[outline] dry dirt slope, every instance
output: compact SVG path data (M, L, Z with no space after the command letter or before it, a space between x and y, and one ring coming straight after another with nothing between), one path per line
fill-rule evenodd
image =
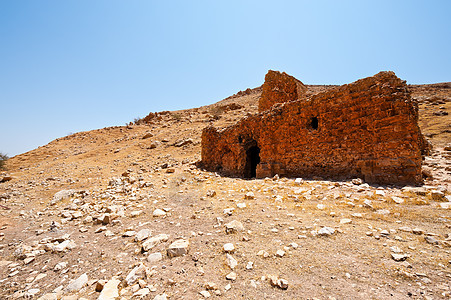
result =
M413 96L420 101L420 125L435 147L434 153L425 159L426 171L434 175L421 187L369 186L360 182L298 181L286 179L245 180L221 177L198 169L193 164L200 159L200 132L206 125L225 126L256 110L260 89L249 90L209 106L183 111L162 113L152 118L151 124L109 128L71 135L8 160L8 173L13 179L0 184L0 227L0 297L7 299L31 298L54 299L107 299L107 292L119 294L117 298L172 299L201 299L206 297L234 299L449 299L451 290L451 217L448 203L451 187L450 152L443 149L450 141L451 84L412 86ZM171 243L180 239L190 242L187 255L169 258L167 254ZM229 242L236 248L227 254L223 248ZM309 86L311 93L331 87ZM103 292L98 292L108 280Z

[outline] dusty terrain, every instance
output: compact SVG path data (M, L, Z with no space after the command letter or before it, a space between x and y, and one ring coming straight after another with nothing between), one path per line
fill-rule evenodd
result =
M212 105L189 110L160 113L149 118L150 124L109 128L73 134L7 161L7 172L0 173L0 250L0 299L132 299L324 299L451 299L451 147L451 116L451 83L443 84L410 86L413 97L420 102L420 127L434 147L431 156L424 158L424 173L429 176L421 187L374 186L356 180L344 182L302 180L294 178L273 178L250 180L223 177L197 168L196 163L200 158L200 137L202 129L209 124L224 126L232 124L247 114L256 112L261 89L247 90ZM311 94L334 86L308 86ZM189 246L169 247L175 240L188 241Z

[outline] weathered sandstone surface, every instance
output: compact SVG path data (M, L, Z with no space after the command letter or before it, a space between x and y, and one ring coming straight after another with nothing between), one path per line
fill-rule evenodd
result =
M260 178L277 175L285 176L318 177L340 179L359 177L370 183L395 184L418 184L422 182L422 153L428 152L428 145L421 133L418 124L418 105L412 98L405 82L400 79L392 72L380 72L374 76L299 100L299 91L303 85L290 76L270 71L267 75L259 105L259 113L246 117L233 125L221 130L211 127L205 128L202 135L202 166L209 170L222 172L227 175L249 178L254 177ZM287 102L266 110L269 103Z

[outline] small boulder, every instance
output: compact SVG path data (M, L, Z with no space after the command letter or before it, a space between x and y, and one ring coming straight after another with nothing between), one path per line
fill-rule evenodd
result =
M86 273L85 273L81 275L81 276L74 280L70 282L68 286L66 287L65 291L70 292L76 292L80 290L84 287L85 287L88 281L88 277Z
M135 236L135 241L140 242L150 237L151 235L151 230L149 229L141 229Z
M120 284L120 280L114 278L110 280L109 280L104 286L99 296L98 300L113 300L119 297L118 285Z
M159 209L155 209L153 212L153 216L155 217L159 217L167 215L165 214L167 213L163 210Z
M150 238L143 243L142 246L143 251L146 252L153 248L160 243L163 242L167 241L169 239L168 235L164 234L160 234L158 235Z
M335 230L333 228L329 227L324 227L322 228L318 231L318 235L321 236L329 236L335 233Z
M223 250L227 253L233 252L235 249L234 245L231 243L227 243L223 245Z
M147 261L150 263L155 263L162 260L163 258L161 253L159 252L155 252L157 253L152 253L147 256Z
M180 239L175 241L168 247L167 251L167 255L172 258L172 257L176 257L184 255L188 253L189 247L189 242L188 240Z
M236 220L234 220L226 224L225 225L225 232L228 234L235 233L239 231L244 231L244 227L242 223Z

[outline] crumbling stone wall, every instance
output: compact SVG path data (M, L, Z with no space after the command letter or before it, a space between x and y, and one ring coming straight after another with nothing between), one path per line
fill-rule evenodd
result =
M305 97L307 91L307 87L303 83L297 79L289 75L284 72L283 73L276 71L269 70L265 77L265 81L262 87L262 92L258 109L260 113L271 108L274 104L279 103L283 103L291 101L298 100Z
M418 105L411 97L405 82L401 80L392 72L381 72L373 76L303 99L276 106L269 110L244 118L236 124L221 130L211 127L205 128L202 134L202 167L212 171L219 171L225 175L243 177L268 177L276 174L292 177L298 176L309 178L316 177L342 179L359 177L370 183L393 184L417 184L422 182L421 167L422 159L421 152L426 150L426 144L418 125Z

